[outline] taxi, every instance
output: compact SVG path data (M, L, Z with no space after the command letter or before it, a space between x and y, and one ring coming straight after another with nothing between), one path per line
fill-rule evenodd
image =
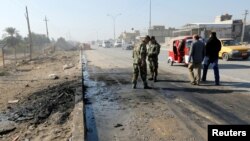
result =
M220 39L222 47L221 46L221 51L219 53L219 57L226 61L228 61L230 59L240 59L247 60L249 58L250 54L250 48L246 46L241 44L237 41L233 39L229 38L223 38L225 39Z

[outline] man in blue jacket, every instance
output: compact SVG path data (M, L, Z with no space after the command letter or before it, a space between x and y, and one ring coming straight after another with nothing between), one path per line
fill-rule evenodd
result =
M202 62L204 58L205 54L205 47L204 43L199 40L199 36L198 35L194 35L193 38L194 40L190 48L188 63L189 62L188 68L190 73L190 80L192 85L199 85L200 81L201 71L202 66ZM195 69L195 73L194 75L194 71Z

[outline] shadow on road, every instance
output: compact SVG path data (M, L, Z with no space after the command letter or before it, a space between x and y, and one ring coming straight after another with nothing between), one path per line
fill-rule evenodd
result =
M195 87L191 88L193 87L187 88L188 87L182 88L177 87L175 88L162 88L160 89L165 90L179 92L187 92L191 93L206 94L228 94L238 92L238 93L243 92L249 92L245 90L240 90L228 89L224 90L226 89L218 89L202 88L198 87L194 88Z
M217 87L224 86L226 86L240 88L250 88L250 83L244 82L237 82L225 81L221 81L220 84L221 85ZM201 86L207 86L208 87L215 86L215 82L213 81L205 81L207 82L203 82L202 81Z
M188 83L190 81L182 80L177 80L165 79L167 80L160 79L162 80L157 80L157 82L168 82L181 83Z
M250 123L240 118L232 112L227 110L226 110L219 105L215 104L214 102L207 99L201 97L195 96L190 97L186 96L186 98L190 100L197 105L204 108L204 109L208 111L214 115L215 115L220 119L221 119L227 123L228 124L248 124Z
M250 66L246 65L234 64L219 64L219 69L249 69L250 67Z

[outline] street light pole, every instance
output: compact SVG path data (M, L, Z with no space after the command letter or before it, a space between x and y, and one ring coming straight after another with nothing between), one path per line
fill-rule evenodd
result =
M149 9L150 7L149 12L149 29L151 29L151 0L150 1L150 5Z
M245 10L243 24L242 31L241 42L245 41L244 40L244 36L246 23L246 19L248 14L248 10Z
M115 22L117 17L121 15L121 13L120 13L116 15L112 15L108 14L107 16L111 17L113 20L113 28L114 34L113 32L114 36L114 42L116 38L116 36L115 32L116 33L115 29L116 31L116 26Z

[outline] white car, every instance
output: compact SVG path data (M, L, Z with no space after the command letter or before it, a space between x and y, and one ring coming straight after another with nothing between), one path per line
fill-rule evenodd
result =
M117 41L114 43L114 47L122 47L122 42L121 41Z
M125 43L122 45L122 49L125 50L132 50L134 46L135 45L131 42L127 43Z
M112 46L112 45L110 41L103 41L102 46L102 47L107 48L113 47Z

